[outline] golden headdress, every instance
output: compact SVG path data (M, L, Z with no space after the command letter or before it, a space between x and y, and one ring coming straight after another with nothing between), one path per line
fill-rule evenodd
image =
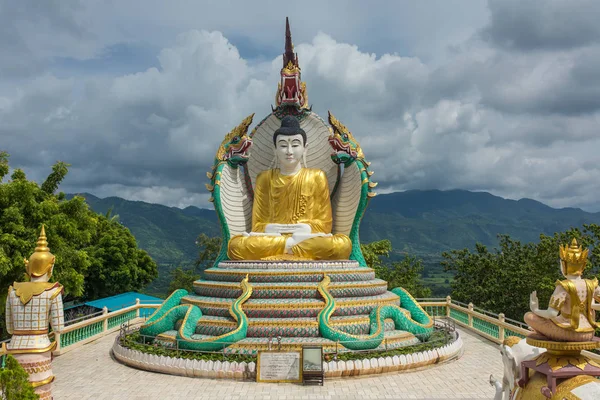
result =
M25 259L24 260L27 272L30 277L41 277L50 271L55 261L55 257L49 250L44 226L42 225L41 230L34 253L30 256L29 260Z
M586 265L588 254L588 249L583 250L582 246L579 246L576 239L574 237L570 245L559 246L560 259L564 265L565 273L567 275L582 275L584 269Z

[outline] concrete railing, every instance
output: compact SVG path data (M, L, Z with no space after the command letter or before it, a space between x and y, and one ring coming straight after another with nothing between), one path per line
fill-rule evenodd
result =
M502 343L506 337L511 336L525 337L528 332L527 325L522 322L507 318L502 314L495 314L475 307L472 303L466 304L453 300L449 296L445 298L437 298L417 299L419 303L431 316L451 319L458 325L496 343ZM111 312L105 309L102 314L67 326L60 332L51 332L50 336L58 343L54 355L63 354L78 347L118 330L123 323L136 323L149 316L160 304L152 303L144 304L137 299L133 305Z
M59 332L52 332L48 335L58 344L53 355L60 355L72 350L80 346L98 339L118 330L124 322L135 323L147 316L160 306L160 304L144 304L137 298L135 304L109 313L105 307L102 314L67 326Z
M449 296L444 299L418 299L421 306L432 316L442 316L454 320L457 324L490 340L497 343L502 343L507 336L514 336L524 338L529 331L525 323L507 318L502 313L497 314L477 308L472 303L466 304L453 300Z

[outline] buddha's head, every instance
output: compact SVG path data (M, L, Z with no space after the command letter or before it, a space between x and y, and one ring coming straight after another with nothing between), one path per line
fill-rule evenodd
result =
M287 167L295 167L303 159L307 146L307 137L305 131L301 128L297 119L292 116L285 116L281 122L281 127L274 132L273 140L276 156L279 162L279 165Z

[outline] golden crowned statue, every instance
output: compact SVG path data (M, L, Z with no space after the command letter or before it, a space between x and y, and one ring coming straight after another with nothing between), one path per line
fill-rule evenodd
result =
M27 274L30 278L30 282L16 282L9 288L6 306L6 323L8 333L12 335L11 339L7 346L7 351L15 357L29 375L29 379L40 399L51 399L51 384L54 379L51 366L52 357L51 353L56 346L56 342L51 342L48 336L50 325L54 331L61 331L64 326L62 295L63 287L58 282L52 283L48 282L52 274L55 258L49 250L43 225L34 253L25 262Z
M561 270L566 279L556 281L556 287L550 299L548 310L539 310L536 292L532 293L530 300L531 312L525 313L525 322L538 333L551 340L562 341L589 341L593 338L595 328L599 326L595 321L595 311L600 309L600 305L596 305L595 301L600 301L600 290L597 279L585 279L581 277L587 261L588 251L577 244L577 240L573 239L570 245L561 246L559 251Z

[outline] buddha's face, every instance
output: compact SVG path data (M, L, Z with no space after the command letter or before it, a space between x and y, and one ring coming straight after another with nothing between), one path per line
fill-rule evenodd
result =
M284 135L278 135L276 139L276 155L281 166L290 167L294 167L301 161L305 151L307 150L301 134L291 135L292 136Z

